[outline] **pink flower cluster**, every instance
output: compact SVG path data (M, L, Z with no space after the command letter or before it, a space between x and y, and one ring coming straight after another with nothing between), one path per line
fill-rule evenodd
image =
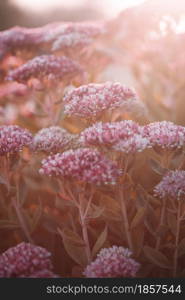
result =
M120 152L128 153L132 153L141 152L147 148L150 148L151 146L149 140L141 135L142 134L134 134L134 135L129 137L128 139L124 139L119 142L113 146L113 149Z
M178 170L174 171L170 171L163 177L161 181L154 189L154 194L159 197L161 198L170 197L175 199L177 198L178 199L183 195L185 194L185 171L181 170Z
M40 174L43 174L51 176L59 176L69 178L74 178L78 180L95 184L115 184L118 177L121 174L117 164L103 156L101 153L96 150L85 148L80 148L76 150L69 150L63 153L58 153L54 155L50 156L42 161L42 167L40 170Z
M0 32L0 42L1 46L0 53L0 59L2 59L5 55L9 53L13 53L17 50L25 50L25 49L29 51L35 49L39 50L40 49L44 50L47 49L55 51L56 50L68 50L71 48L76 48L80 49L87 45L91 43L95 37L105 33L105 26L101 23L93 23L87 22L77 23L67 22L69 23L62 22L64 23L52 23L41 27L35 28L26 28L17 26L7 30Z
M13 153L18 152L22 150L24 146L29 146L32 141L33 138L31 133L27 130L20 127L16 125L2 125L4 126L0 126L0 155L4 155L8 153Z
M105 82L107 83L99 84L92 83L90 84L81 86L68 92L64 97L64 102L65 104L64 109L64 113L68 115L72 115L77 116L84 118L91 118L96 116L106 110L114 109L118 107L123 107L128 110L132 104L132 100L136 100L136 95L134 91L126 87L119 83Z
M34 151L42 151L52 153L63 151L67 145L69 145L73 138L73 135L71 134L66 130L65 129L58 126L52 126L50 127L41 129L34 137L33 140L31 147Z
M64 23L60 23L50 24L50 27L45 36L44 40L47 41L55 40L59 37L66 34L77 33L81 33L91 37L94 37L101 34L105 33L105 28L103 23L101 23L95 22L97 23L91 22L66 22L68 23L62 22Z
M0 42L1 46L0 55L0 59L4 57L7 53L11 53L15 51L16 50L21 50L26 49L30 50L30 48L36 47L40 43L42 39L42 35L40 30L39 29L30 29L17 26L10 29L0 32Z
M14 80L23 83L27 82L29 79L33 78L37 78L41 80L45 78L50 79L68 79L73 77L84 72L81 66L76 62L64 56L60 56L60 57L52 55L43 55L35 57L27 62L9 73L7 77L8 80Z
M85 277L91 278L99 278L130 277L135 277L138 270L139 270L140 264L130 257L132 253L130 250L125 248L116 246L112 246L111 248L105 248L101 250L96 259L92 263L87 266L84 272Z
M105 31L104 26L101 24L89 23L84 22L82 23L65 23L58 26L49 32L49 33L46 38L48 40L54 40L52 47L53 52L54 51L59 50L66 50L71 48L82 49L92 43L94 38L99 35L103 34Z
M127 139L135 134L139 134L141 131L140 126L135 122L131 120L124 120L126 121L114 122L109 122L105 123L99 122L94 124L90 127L84 130L80 135L80 142L86 146L93 145L97 146L98 145L107 145L109 146L117 143L124 139Z
M51 26L50 30L47 33L44 37L45 42L53 42L52 49L53 51L60 50L64 50L72 48L76 48L81 49L92 43L93 39L94 38L99 35L103 34L105 31L103 24L98 24L86 22L78 23L74 23L68 22L70 23L65 23L59 24L55 26Z
M151 123L143 127L143 135L147 138L149 139L150 143L153 147L157 146L162 148L165 149L180 148L184 146L185 140L185 127L177 125L171 122L167 121L160 121L162 122L157 122Z
M74 52L74 48L77 48L82 49L92 43L92 39L88 36L82 33L74 32L76 33L70 33L62 35L54 42L52 47L52 51L59 51L64 50L71 47L73 50Z
M101 145L109 147L109 146L113 146L112 149L122 152L129 153L140 152L151 146L148 139L142 136L142 130L140 126L135 122L131 120L124 120L126 121L104 123L100 122L94 124L90 127L84 130L80 135L79 141L84 145L89 146L93 145L96 146L101 146Z
M51 254L45 249L41 247L33 245L28 243L22 242L16 246L8 249L0 257L0 277L30 277L36 278L43 277L48 277L53 278L58 276L53 273L53 268L51 260Z

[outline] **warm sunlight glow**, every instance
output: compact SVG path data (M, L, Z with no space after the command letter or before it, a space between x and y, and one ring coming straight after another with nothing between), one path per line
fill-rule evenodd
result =
M12 0L12 2L21 8L26 9L24 10L31 10L35 12L39 12L48 11L51 9L62 5L67 7L76 6L84 1L82 0L78 1L74 0L36 0Z
M85 4L87 5L88 1L86 0L34 0L11 0L12 2L21 8L25 10L30 11L41 13L41 12L56 8L60 6L63 6L67 8L73 7ZM98 1L100 0L94 0L93 3L91 1L90 5L92 8L92 4L96 7L100 7L99 8L104 10L105 14L109 15L107 16L112 16L118 14L119 12L127 7L139 4L145 1L143 0L104 0Z

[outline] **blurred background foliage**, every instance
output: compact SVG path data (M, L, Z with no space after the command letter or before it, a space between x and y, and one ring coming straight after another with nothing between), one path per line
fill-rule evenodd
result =
M85 65L92 81L97 82L103 82L107 80L118 81L135 88L140 98L146 106L148 113L146 119L142 116L143 124L155 121L169 120L185 126L185 113L184 96L185 80L184 75L185 57L184 53L185 39L185 0L148 0L137 6L126 9L116 16L116 14L130 2L135 3L140 1L84 0L78 6L61 4L60 9L55 7L49 10L26 10L9 0L0 2L0 29L3 30L17 25L29 27L41 26L51 22L64 21L106 20L107 35L93 48L93 59ZM161 203L152 196L153 187L158 183L162 175L158 170L149 164L149 158L156 158L149 150L144 156L142 152L130 168L134 182L130 182L130 177L128 177L129 185L126 205L129 213L129 221L132 226L132 232L136 257L145 267L141 276L169 276L169 265L167 261L164 269L164 254L168 256L171 265L174 244L174 236L170 233L169 226L175 231L172 224L158 232L154 236L161 235L163 239L162 252L156 254L152 252L154 241L153 234L158 226ZM58 234L56 229L59 224L66 228L66 235L71 236L68 232L71 214L69 204L64 200L59 202L56 196L57 188L55 182L39 177L38 172L38 155L24 170L21 185L21 201L27 200L23 210L36 243L46 247L55 254L54 258L57 271L64 276L73 275L78 275L74 263L74 255L79 256L76 250L77 246L74 242L79 240L75 237L72 246L71 242L72 238L64 241L70 250L69 257L61 244L61 238ZM101 246L109 246L113 244L126 245L124 229L120 230L120 209L116 199L106 186L106 190L97 191L94 197L94 209L98 208L100 216L93 212L96 216L90 223L90 234L93 245L108 223L109 238L106 237ZM7 123L15 123L30 129L34 132L43 125L38 114L34 116L28 104L32 105L34 101L24 105L24 92L20 91L23 95L21 103L19 93L17 98L13 96L11 105L6 108L5 119ZM5 214L1 208L0 215L2 222L1 227L6 230L1 232L3 242L1 251L3 251L12 245L12 234L11 229L18 227L16 218L7 205L9 197L5 195L4 187L0 192L0 199L4 199ZM76 133L75 129L81 129L80 121L68 120L71 132ZM185 276L185 261L183 255L179 264L181 266L180 275ZM14 231L14 242L20 242L20 232ZM0 97L3 104L9 104L5 95ZM181 238L184 244L184 220L183 222ZM154 254L158 264L155 268L152 261ZM102 55L111 59L101 63ZM175 169L177 162L171 161L171 168ZM98 65L103 66L101 71L93 67ZM15 111L15 120L11 115L11 110ZM117 7L111 12L112 7L111 3ZM59 260L62 251L63 261ZM142 250L145 244L145 256ZM94 68L97 73L93 74ZM99 6L100 2L105 4ZM7 231L10 238L7 238ZM3 85L1 91L3 95ZM67 127L67 122L63 124ZM137 184L137 189L133 189ZM24 187L29 185L29 189ZM171 214L169 220L172 221Z

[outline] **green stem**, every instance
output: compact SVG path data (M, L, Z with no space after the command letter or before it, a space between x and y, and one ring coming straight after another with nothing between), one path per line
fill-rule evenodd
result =
M123 218L124 226L125 231L128 244L130 249L133 251L133 246L130 230L128 218L127 211L125 203L124 194L123 196L123 192L120 188L119 194L120 192L120 198L121 210Z
M80 197L79 205L78 205L80 221L81 226L82 230L82 234L85 246L85 249L88 263L90 263L92 258L91 257L91 253L89 241L87 227L86 219L85 215L86 215L83 211L82 204L82 200ZM87 211L86 212L87 214Z
M25 222L23 215L22 215L20 206L18 205L16 199L14 198L12 198L12 203L15 209L15 211L17 215L21 228L25 235L27 239L30 243L34 244L34 243L33 239L32 239L29 231Z
M181 216L180 218L181 208L181 201L179 198L178 202L177 213L177 224L176 222L177 226L176 231L175 243L174 260L173 277L176 277L177 273L178 261L178 248L179 242L180 228Z
M162 204L161 212L160 221L158 229L160 229L162 225L164 225L165 210L166 208L166 199L163 199ZM161 241L161 236L160 236L157 238L156 247L155 246L156 250L159 250L160 245Z

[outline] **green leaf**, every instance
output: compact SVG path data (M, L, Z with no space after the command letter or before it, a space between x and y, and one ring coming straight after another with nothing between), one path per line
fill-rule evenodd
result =
M93 212L91 213L90 214L89 218L94 218L92 219L98 218L102 215L105 209L103 206L102 208L97 206L93 205Z
M133 219L131 223L131 229L135 228L137 226L142 222L144 221L145 214L146 212L146 208L144 207L140 207L142 208L139 208Z
M17 196L22 207L25 202L27 198L28 194L28 188L26 184L25 183L24 179L21 179L19 182Z
M149 165L150 165L153 171L159 175L163 175L169 170L167 169L162 167L156 160L152 159L149 160Z
M185 238L183 238L179 244L178 249L178 256L180 257L184 255L185 253Z
M148 246L145 246L143 249L145 255L151 263L152 263L162 268L169 269L173 268L171 267L171 263L169 261L166 256L157 250Z
M7 187L8 183L7 180L2 176L0 176L0 184L6 185Z
M106 219L118 221L120 220L120 208L117 201L115 201L115 199L109 196L100 194L100 206L105 208L103 212L103 215Z
M61 231L58 227L58 231L63 241L64 247L69 256L79 265L85 267L87 264L87 259L85 251L85 247L83 241L73 232L69 230L65 230Z
M163 238L164 237L165 237L169 229L168 226L161 224L163 225L160 225L156 232L156 236L159 237Z
M99 251L103 246L107 238L107 234L108 230L107 231L107 227L106 225L103 231L102 231L93 247L92 252L92 256L94 257Z
M59 231L60 235L61 233L63 237L64 236L69 240L71 240L71 242L78 246L85 246L85 244L81 237L75 232L67 228L63 229L62 232L60 229Z
M170 213L168 213L167 216L167 222L170 229L173 234L176 235L176 231L177 223L176 216L174 214Z
M43 213L42 222L42 226L48 231L53 234L56 234L57 232L57 228L58 224L56 220L48 215L44 214Z
M138 226L132 229L131 233L132 235L132 239L134 251L134 255L137 257L139 256L143 248L144 240L144 236L145 228L143 224L140 224L140 226Z
M17 223L12 221L6 220L0 220L0 229L15 229L20 227L21 226Z
M39 201L39 207L38 205L37 209L34 214L32 220L31 231L33 232L36 228L39 223L40 220L42 216L43 211L43 207L41 201Z

